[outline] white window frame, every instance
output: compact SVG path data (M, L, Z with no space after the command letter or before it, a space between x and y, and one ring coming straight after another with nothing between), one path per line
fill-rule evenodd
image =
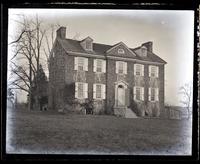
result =
M149 77L156 78L160 77L159 76L159 67L154 65L149 65ZM152 74L152 69L155 69L155 75L153 77Z
M88 58L82 57L75 57L74 60L74 70L81 71L88 71ZM79 64L80 61L78 60L83 60L83 63L82 67L83 65L83 70L80 70L79 67L80 62Z
M149 91L148 95L149 93L149 98L148 98L150 102L158 102L159 100L159 88L151 87L150 86ZM152 100L152 89L154 89L154 94L155 92L154 99L155 100Z
M138 86L134 86L133 91L133 99L136 101L144 101L144 87ZM140 99L137 99L137 90L139 89L140 94L139 98L140 96Z
M144 65L142 64L134 64L134 75L136 76L144 76ZM139 71L140 69L139 74L139 75L136 73L138 72L137 69L139 66Z
M94 83L96 84L93 84L93 99L100 100L107 98L106 97L106 91L105 84L98 83ZM100 90L101 94L100 92L100 97L97 97L97 93L98 95L97 91L97 87L98 85L101 86L101 92Z
M96 60L96 72L102 72L103 62L100 60ZM100 69L100 71L97 70ZM98 64L99 64L99 65L98 66Z
M102 85L100 84L96 84L96 97L97 99L101 99L102 97ZM99 88L100 86L99 90L100 89L98 92L98 86Z
M119 74L127 74L127 62L121 61L116 61L116 73ZM123 69L122 73L119 73L119 67L122 66L123 68Z
M93 72L98 73L106 73L106 60L100 59L94 59L93 62ZM101 61L101 72L97 71L97 65L98 61Z
M84 99L88 98L88 83L78 82L76 82L75 85L75 98L80 99ZM83 92L82 90L83 94L80 98L79 91L79 85L83 85Z

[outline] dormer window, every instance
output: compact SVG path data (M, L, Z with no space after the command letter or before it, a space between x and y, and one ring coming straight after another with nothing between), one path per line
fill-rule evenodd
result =
M86 50L92 50L92 45L91 41L86 41Z
M124 54L125 53L124 49L118 49L118 54Z
M87 51L92 51L93 49L93 39L92 39L89 37L86 38L80 42L81 46Z
M144 46L142 46L141 49L141 55L145 57L147 56L147 48Z

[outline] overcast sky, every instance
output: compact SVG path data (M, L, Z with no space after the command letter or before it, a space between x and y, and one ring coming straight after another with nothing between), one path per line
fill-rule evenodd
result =
M67 38L71 38L79 32L81 40L88 36L93 37L94 42L113 45L121 41L125 43L129 47L134 48L141 45L143 43L149 41L153 41L153 52L159 56L167 62L165 69L165 102L174 105L180 105L180 96L178 93L180 85L181 86L185 83L192 82L193 78L193 43L194 15L193 11L159 10L95 10L77 9L79 10L71 9L9 9L9 41L16 30L16 24L13 20L17 18L17 14L23 14L33 18L36 14L47 24L57 24L67 27Z

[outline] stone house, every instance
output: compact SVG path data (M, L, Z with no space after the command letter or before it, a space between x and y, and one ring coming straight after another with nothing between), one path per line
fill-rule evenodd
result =
M114 45L110 45L94 43L92 38L88 37L79 41L66 38L66 27L60 27L57 31L57 35L50 55L49 74L49 109L57 109L65 107L67 103L67 98L63 95L66 93L70 93L73 101L73 99L81 103L87 100L92 101L94 113L114 114L124 116L127 110L134 112L138 115L143 116L159 116L164 106L164 67L166 62L153 53L153 42L147 42L136 48L129 48L125 43L121 42ZM66 90L64 89L66 85L71 86L71 90ZM79 110L78 106L73 106L73 110Z

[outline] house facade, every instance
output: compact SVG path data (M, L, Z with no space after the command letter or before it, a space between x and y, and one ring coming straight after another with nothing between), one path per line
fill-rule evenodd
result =
M49 70L49 109L55 109L64 108L67 106L68 102L66 95L70 95L71 100L75 100L82 103L89 99L93 104L93 110L95 114L114 114L123 116L127 109L130 109L138 115L143 116L160 116L164 107L164 67L166 62L153 53L153 42L147 42L136 48L130 48L122 42L120 42L114 45L110 45L94 43L92 38L88 37L80 41L66 38L66 27L60 27L57 31L57 35L50 55ZM70 106L75 110L79 110L76 104L75 106ZM64 88L71 88L67 90Z

